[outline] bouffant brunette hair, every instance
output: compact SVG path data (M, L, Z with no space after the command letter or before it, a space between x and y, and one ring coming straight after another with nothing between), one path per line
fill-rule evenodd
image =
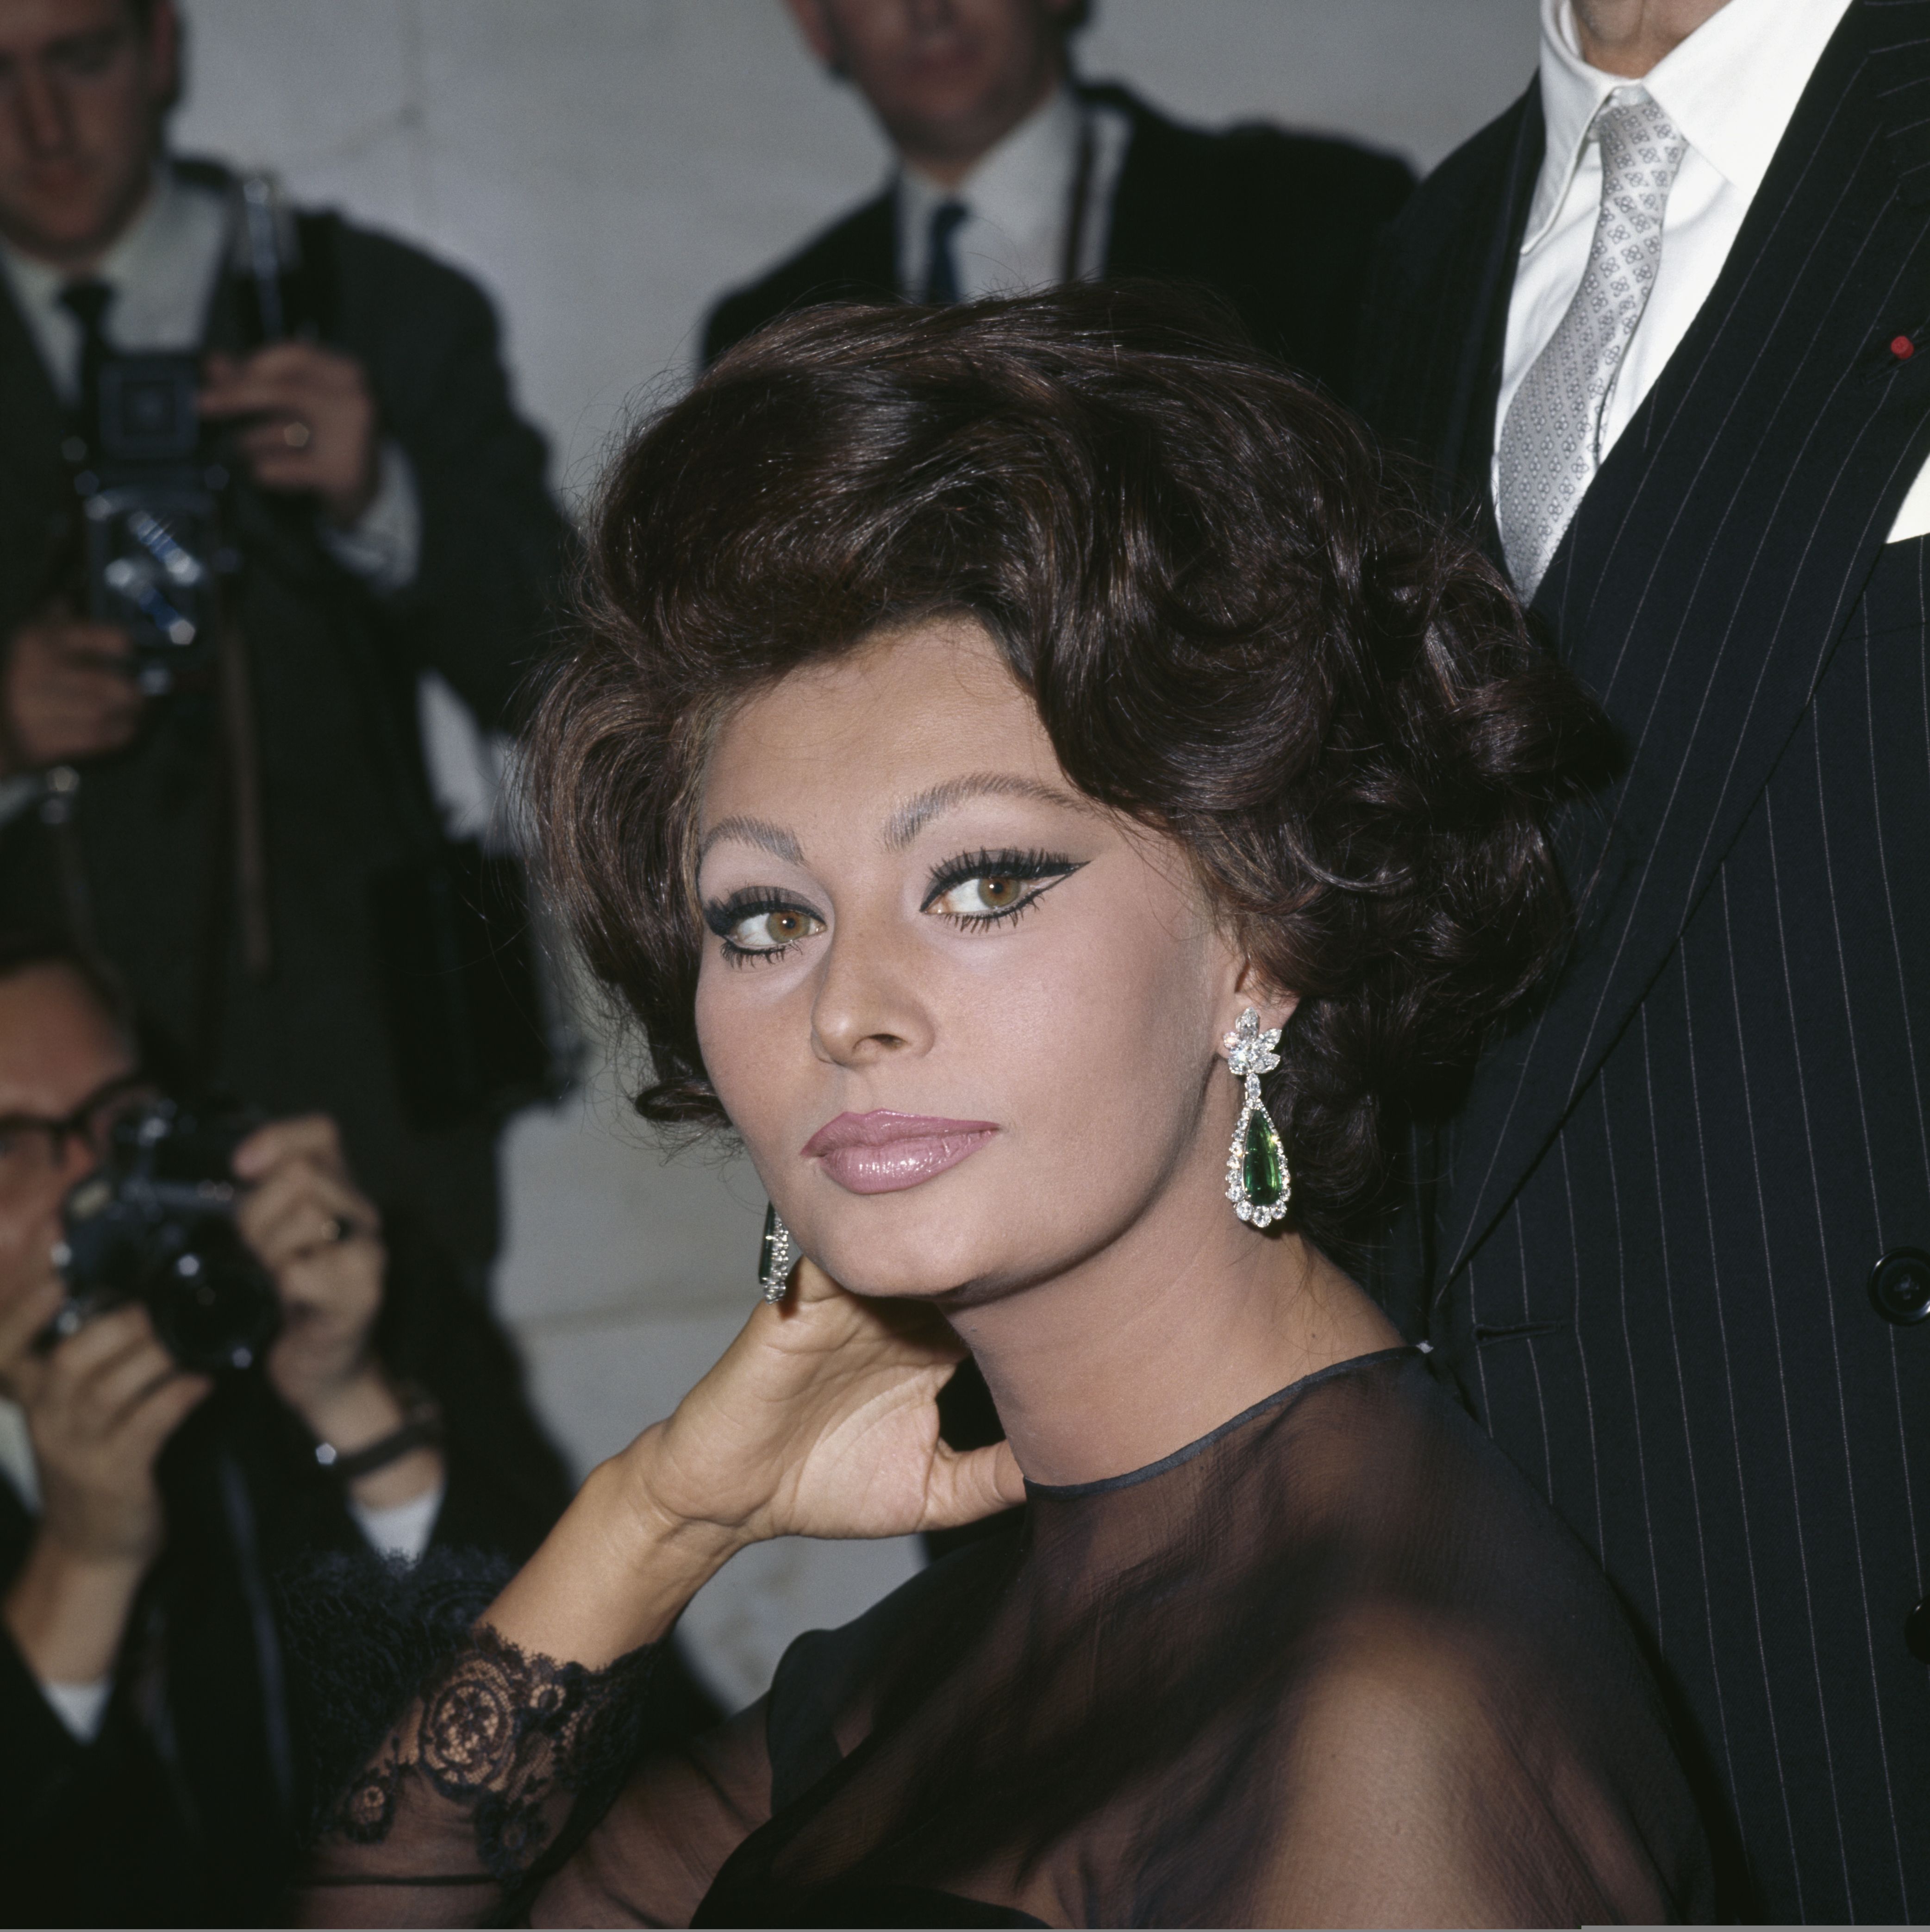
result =
M851 650L883 628L963 614L981 623L1031 697L1069 780L1088 796L1177 840L1249 956L1272 983L1300 995L1267 1096L1290 1150L1299 1225L1328 1243L1350 1238L1376 1190L1388 1132L1417 1090L1459 1064L1545 971L1568 931L1568 909L1546 826L1550 810L1604 770L1609 744L1601 713L1529 636L1505 582L1466 536L1440 525L1343 409L1255 351L1190 297L1115 285L948 308L827 308L783 320L746 342L631 439L608 475L591 533L586 622L541 696L530 754L550 877L592 968L641 1022L653 1075L635 1105L655 1122L721 1123L692 1017L704 932L694 886L694 818L707 750L731 709L800 667Z

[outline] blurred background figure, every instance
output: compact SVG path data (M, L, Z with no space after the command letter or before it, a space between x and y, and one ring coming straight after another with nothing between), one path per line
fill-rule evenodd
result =
M54 1340L65 1290L53 1260L68 1191L100 1165L116 1129L158 1097L116 987L56 939L0 934L0 1856L10 1923L90 1925L270 1922L303 1807L311 1718L288 1700L280 1579L326 1552L377 1551L412 1562L431 1546L514 1564L534 1550L571 1492L562 1465L530 1412L507 1340L413 1230L384 1221L350 1173L333 1122L317 1114L260 1127L234 1150L237 1232L278 1304L281 1327L257 1367L214 1370L152 1293L104 1306Z
M0 0L0 771L10 821L0 839L0 896L12 916L57 925L115 963L135 995L190 1050L196 1072L279 1112L326 1109L377 1198L407 1197L479 1285L497 1240L494 1140L506 1019L468 998L459 971L425 976L422 964L488 950L461 926L479 861L449 850L425 784L416 712L417 676L433 667L486 725L500 721L542 634L566 548L565 526L544 488L542 442L512 411L489 304L462 275L332 215L296 216L218 164L175 159L164 133L182 85L180 26L172 0ZM121 485L137 500L188 487L210 496L206 556L146 554L137 511L104 524L95 512ZM540 1016L523 1013L508 1054L531 1087L544 1084ZM225 575L219 604L184 600Z
M1414 178L1404 162L1352 143L1247 124L1217 134L1177 124L1122 86L1083 84L1073 76L1068 43L1088 11L1084 0L788 0L812 53L863 95L898 160L887 188L752 285L724 298L710 314L703 343L706 363L775 316L812 302L905 299L939 304L1095 276L1150 278L1200 284L1229 302L1257 344L1337 388L1346 385L1375 236L1403 204Z

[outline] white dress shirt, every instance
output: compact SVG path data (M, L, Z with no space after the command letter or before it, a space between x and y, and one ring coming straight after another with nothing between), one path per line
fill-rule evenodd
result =
M212 188L179 180L165 164L157 169L152 191L140 213L91 272L116 291L102 330L113 346L128 352L194 352L204 338L209 305L231 240L231 214L227 197ZM380 448L377 494L360 520L346 531L318 520L319 537L338 563L380 595L394 594L413 582L419 561L422 516L413 472L400 447L386 439ZM72 403L77 389L83 329L59 298L73 273L32 259L0 240L0 265L56 390L64 401Z
M446 1484L439 1482L416 1499L384 1509L370 1509L350 1498L348 1511L372 1548L380 1556L411 1563L419 1559L428 1544L446 1492ZM30 1514L38 1514L41 1498L38 1472L23 1410L11 1399L0 1396L0 1479L10 1483ZM77 1741L89 1744L99 1732L112 1694L112 1676L83 1683L41 1682L40 1688L56 1714Z
M1585 273L1601 200L1601 158L1589 128L1602 102L1618 88L1640 84L1661 108L1688 145L1665 208L1661 256L1653 288L1604 404L1599 445L1603 457L1628 424L1709 295L1816 65L1851 0L1729 0L1637 82L1593 68L1583 59L1570 0L1541 0L1539 81L1547 142L1529 214L1509 308L1495 435L1497 466L1501 428L1523 377L1553 335ZM1889 539L1894 542L1930 533L1930 466L1910 490Z
M1089 129L1092 146L1075 276L1089 278L1100 273L1105 260L1113 194L1130 138L1130 122L1123 110L1084 103L1063 86L1004 137L957 186L947 189L908 164L899 172L895 184L897 256L900 290L913 300L920 299L926 283L931 214L942 202L957 200L969 211L951 237L960 292L965 299L1049 287L1064 280L1082 134Z

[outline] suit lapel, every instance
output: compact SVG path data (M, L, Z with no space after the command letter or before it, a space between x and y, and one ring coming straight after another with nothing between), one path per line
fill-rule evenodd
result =
M1461 359L1433 465L1437 478L1473 494L1480 507L1482 532L1497 559L1500 554L1488 485L1494 437L1494 414L1502 378L1508 307L1520 247L1545 147L1545 128L1538 82L1513 110L1517 119L1502 189L1501 216L1484 245L1471 256L1474 270L1464 340L1477 345L1478 353ZM1441 508L1466 508L1444 502Z
M4 278L0 278L0 422L6 424L3 448L0 448L0 554L7 559L5 587L0 589L0 624L8 629L49 589L50 567L71 523L73 496L60 452L65 424L64 413L36 346Z
M1930 354L1900 359L1889 346L1900 335L1930 346L1930 150L1920 138L1930 92L1930 0L1857 0L1819 65L1715 286L1688 335L1592 484L1535 600L1565 658L1607 706L1628 741L1628 767L1600 816L1572 826L1571 877L1588 881L1583 944L1557 998L1481 1070L1459 1129L1443 1249L1458 1269L1526 1178L1659 971L1800 719L1913 476L1930 452Z

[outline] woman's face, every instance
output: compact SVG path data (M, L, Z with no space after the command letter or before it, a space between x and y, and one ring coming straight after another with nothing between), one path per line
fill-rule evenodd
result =
M978 626L955 620L927 624L790 676L734 712L719 736L701 796L699 890L708 932L698 986L696 1019L707 1072L801 1249L857 1292L991 1297L1058 1274L1165 1218L1234 1217L1219 1194L1239 1090L1219 1057L1219 1040L1249 1000L1238 958L1175 845L1095 806L1067 783L1032 704ZM1274 1025L1284 1008L1256 1000Z

